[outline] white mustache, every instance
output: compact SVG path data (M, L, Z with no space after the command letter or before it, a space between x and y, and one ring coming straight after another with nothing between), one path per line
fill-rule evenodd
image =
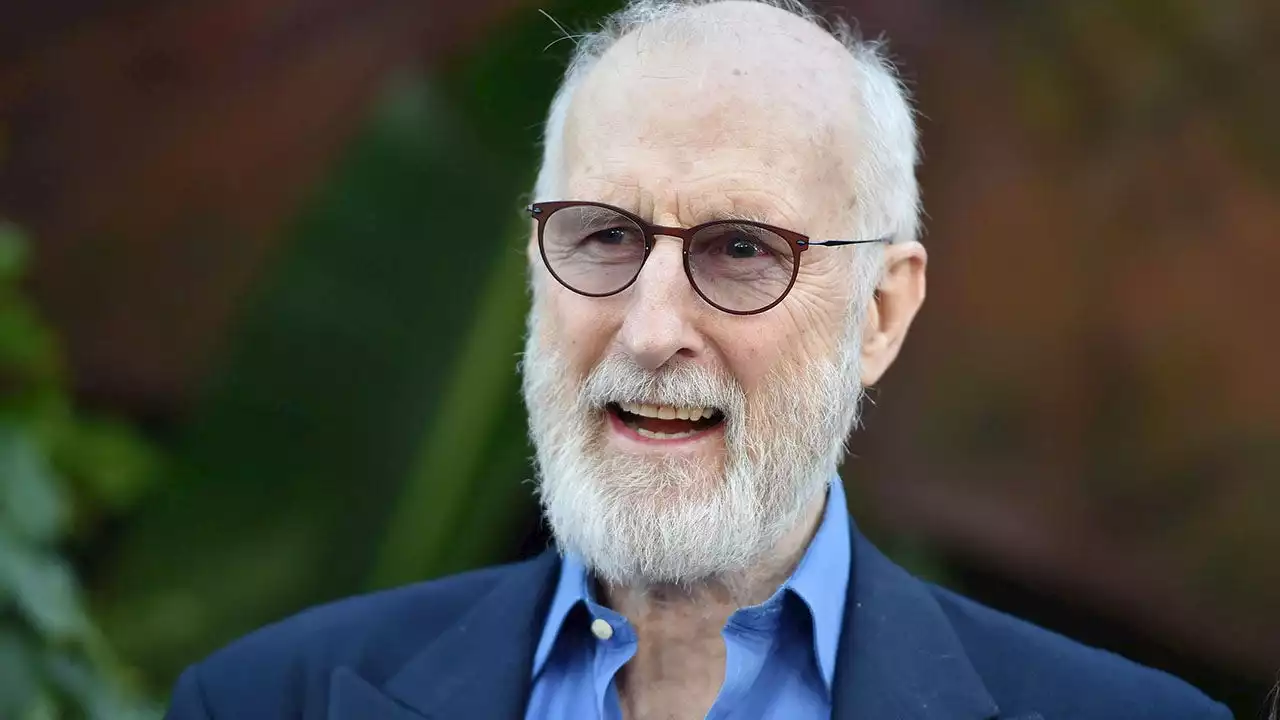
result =
M715 407L727 415L740 417L746 403L745 394L740 385L728 374L686 362L665 365L657 371L649 371L635 363L630 357L622 354L614 354L605 358L592 370L583 384L579 399L584 409L600 409L610 403L630 402L644 404L695 407Z

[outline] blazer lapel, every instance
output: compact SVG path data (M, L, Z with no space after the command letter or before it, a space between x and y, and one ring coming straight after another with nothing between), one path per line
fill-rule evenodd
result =
M522 719L531 686L532 656L554 584L558 558L554 551L548 551L533 560L516 566L486 595L482 597L444 633L400 669L379 689L345 668L334 670L328 720L404 720L472 718Z
M327 717L331 720L353 720L357 718L364 720L424 720L422 715L401 705L370 684L349 668L339 667L331 673L328 713Z
M997 717L1000 711L971 664L948 619L923 583L889 560L852 527L852 567L835 676L833 715L834 720L853 720L857 718L899 718L905 720L984 720Z

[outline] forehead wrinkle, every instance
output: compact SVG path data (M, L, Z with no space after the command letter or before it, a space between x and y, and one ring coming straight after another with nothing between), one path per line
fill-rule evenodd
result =
M794 184L780 179L779 173L761 169L754 169L743 164L734 164L723 168L719 168L696 175L677 178L678 183L688 188L694 188L694 196L705 196L716 193L726 194L732 192L758 192L783 198L788 194L787 189ZM753 181L749 185L745 180Z
M622 171L586 176L570 176L568 199L603 202L646 217L646 210L652 210L659 195L666 194L676 201L675 211L682 222L690 226L720 219L750 220L808 234L822 230L831 231L830 223L842 223L845 219L839 202L825 210L818 209L830 205L826 193L816 194L803 190L801 181L789 182L780 180L778 173L732 165L728 168L689 177L664 177L656 184L643 180L634 172ZM824 217L833 213L841 217Z
M690 217L696 220L703 218L707 221L718 219L728 219L758 222L799 232L801 215L787 197L764 190L738 188L723 190L708 190L691 197L688 204Z
M641 207L643 192L640 182L631 176L607 177L595 176L584 178L571 178L567 184L568 199L600 202L635 212Z
M672 210L687 224L731 216L809 233L828 233L847 223L849 198L856 193L850 169L853 133L847 108L850 93L837 92L830 71L813 76L815 69L832 70L827 55L846 62L844 47L837 53L809 46L790 32L757 32L752 33L771 47L787 52L809 71L781 68L761 57L727 58L707 53L726 46L715 38L698 43L655 43L652 33L620 40L588 75L572 100L566 140L571 149L565 165L586 167L593 179L588 185L595 199L634 211L647 209L664 212L654 201L679 198ZM691 78L697 74L699 83L669 82L669 77ZM606 177L605 188L593 180L597 173ZM733 76L729 69L742 69L745 75ZM706 84L701 92L690 85Z
M736 165L729 168L706 172L695 176L671 178L660 183L676 200L676 212L683 222L693 225L720 219L746 220L768 224L799 232L813 225L812 211L805 211L800 206L810 204L802 194L798 195L794 188L799 184L781 181L776 172L749 169ZM642 215L645 207L652 207L659 188L646 186L636 173L619 167L617 171L585 176L571 176L568 185L569 199L603 202Z

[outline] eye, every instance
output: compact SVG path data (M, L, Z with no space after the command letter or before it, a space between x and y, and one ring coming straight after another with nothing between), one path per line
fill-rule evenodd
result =
M699 253L726 260L742 261L772 256L776 253L767 240L748 229L736 229L720 228L716 233L710 234L699 242L695 243L695 247Z
M739 234L726 235L722 248L723 255L735 259L748 259L768 255L768 250L763 247L752 238Z
M634 229L623 227L613 227L595 231L591 233L585 238L584 242L591 242L608 245L619 245L628 241L634 233Z

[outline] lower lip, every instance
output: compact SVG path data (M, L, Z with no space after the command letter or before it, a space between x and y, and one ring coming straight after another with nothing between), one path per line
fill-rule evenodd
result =
M627 425L614 412L606 410L605 415L607 416L611 434L629 443L652 447L659 447L670 449L677 447L692 445L719 437L723 434L723 421L708 429L686 436L671 438L651 438L643 436Z

